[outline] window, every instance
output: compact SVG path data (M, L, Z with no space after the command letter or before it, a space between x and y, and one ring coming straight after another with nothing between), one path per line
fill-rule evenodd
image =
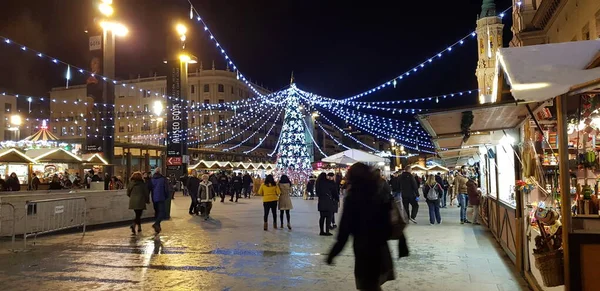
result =
M231 89L231 94L234 94L234 86L232 86Z
M117 98L125 98L125 96L123 95L121 95Z
M192 116L192 122L190 123L195 124L196 121L196 117L194 116Z
M191 93L194 94L195 92L195 85L191 85Z
M205 125L210 123L210 116L206 115L204 116L203 117L203 124Z
M218 116L219 120L219 124L222 125L223 125L225 117L224 115L220 115Z
M5 111L7 112L11 112L12 108L12 104L10 103L5 103Z
M210 100L208 99L204 99L204 104L209 104L210 102Z
M222 104L224 103L224 99L219 99L219 103Z
M209 85L207 84L206 83L203 87L203 91L206 92L210 92Z
M222 92L220 93L224 92L224 85L222 84L218 84L218 92Z
M144 104L143 109L144 112L149 112L149 105L148 104Z
M133 132L133 126L130 124L128 124L127 129L128 132Z
M82 134L82 126L78 126L77 129L77 135L81 136Z
M56 135L57 131L57 127L53 127L53 131L52 129L53 133L55 133Z
M119 131L120 133L125 132L125 130L124 126L120 125L119 127Z
M67 128L68 127L63 126L61 129L61 135L64 136L68 135Z
M150 126L148 121L144 121L141 129L143 130L141 131L148 131L150 130Z
M145 98L149 98L151 94L150 95L150 91L144 90L142 90L142 97Z

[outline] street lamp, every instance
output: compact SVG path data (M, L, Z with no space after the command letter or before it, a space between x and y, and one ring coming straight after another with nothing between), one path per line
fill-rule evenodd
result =
M22 124L22 120L21 116L14 114L15 115L11 115L9 120L10 122L11 127L9 129L10 131L14 131L15 133L15 141L18 141L20 138L20 133L19 126L23 125Z

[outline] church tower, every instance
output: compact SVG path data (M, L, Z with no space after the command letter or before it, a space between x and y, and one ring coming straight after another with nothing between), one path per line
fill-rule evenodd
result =
M496 60L496 52L503 44L503 28L502 19L496 13L496 6L493 0L483 0L482 9L481 13L478 18L476 31L477 35L478 49L478 63L476 71L476 75L478 80L479 96L479 101L481 104L490 103L495 99L491 97L494 79Z

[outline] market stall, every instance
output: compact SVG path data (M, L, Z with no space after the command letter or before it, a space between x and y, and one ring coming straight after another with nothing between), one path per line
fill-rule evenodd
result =
M35 149L27 150L25 154L36 162L32 165L32 170L41 181L40 188L43 188L51 182L52 178L55 174L61 176L67 175L72 182L76 174L80 172L83 161L80 157L62 148L46 148L44 149Z
M12 173L16 173L21 185L28 185L29 181L31 166L35 161L28 156L18 150L13 148L14 149L8 149L0 150L0 174L3 179Z
M523 221L525 232L524 242L523 269L526 278L536 290L599 290L595 279L600 249L600 217L598 213L598 148L597 143L600 120L598 102L600 91L600 41L581 41L575 42L500 49L498 53L497 77L493 95L498 96L509 89L514 99L526 102L542 102L554 99L557 104L539 113L530 113L532 123L524 128L522 180L517 182L519 193L523 193L521 207L528 214Z

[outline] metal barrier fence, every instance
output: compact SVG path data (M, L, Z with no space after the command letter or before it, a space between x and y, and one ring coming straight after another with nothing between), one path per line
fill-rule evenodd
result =
M24 238L24 245L27 246L27 238L33 236L35 239L39 235L77 227L83 227L83 236L85 234L87 210L85 197L73 197L66 198L26 201L26 208Z
M16 223L16 218L15 209L14 205L10 203L3 202L1 203L0 204L0 233L2 233L2 221L4 221L3 217L2 206L9 206L12 210L12 246L14 249L15 237L15 233L16 227L15 229Z

